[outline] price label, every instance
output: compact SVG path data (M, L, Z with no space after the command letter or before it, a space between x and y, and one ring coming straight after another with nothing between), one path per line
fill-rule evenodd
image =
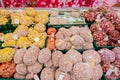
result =
M34 80L40 80L37 74L34 74L33 76Z
M106 75L111 75L113 71L114 70L110 69L106 72Z
M39 40L39 38L37 37L33 39L35 40L33 41L38 42Z
M108 41L109 40L107 35L104 39L104 41Z
M97 52L101 53L99 54L102 54L106 51L104 49Z
M0 41L4 41L4 38L2 37L1 36Z
M118 40L118 43L120 43L120 40Z
M14 22L15 24L19 24L19 19L15 19Z
M12 36L14 40L17 40L18 39L18 35L16 34L15 34Z
M64 76L64 74L60 74L59 78L57 79L59 80L63 80Z
M20 9L18 9L17 12L22 12L22 10Z

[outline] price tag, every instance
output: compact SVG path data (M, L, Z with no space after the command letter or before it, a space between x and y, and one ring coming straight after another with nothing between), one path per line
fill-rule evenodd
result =
M60 74L59 78L57 79L59 80L63 80L64 76L64 74Z
M33 39L35 40L33 41L38 42L39 40L39 38L37 37Z
M100 19L100 16L102 15L98 14L97 17L97 19Z
M104 39L104 41L108 41L109 40L107 35Z
M34 80L40 80L37 74L34 74L33 76Z
M17 12L22 12L22 10L20 9L18 9Z
M102 28L99 27L98 30L102 31Z
M94 20L98 23L102 20L99 19Z
M18 35L16 34L15 34L12 36L14 40L17 40L18 39Z
M54 34L55 36L54 32L52 32L51 37L54 38Z
M15 19L14 22L15 24L19 24L19 19Z
M111 75L113 71L114 70L110 69L106 72L106 75Z
M102 54L106 51L104 49L97 52L101 53L99 54Z
M120 43L120 40L118 40L118 43Z
M101 29L99 22L97 25L98 30L101 31L102 31L102 27Z
M2 37L1 36L0 41L4 41L4 37Z

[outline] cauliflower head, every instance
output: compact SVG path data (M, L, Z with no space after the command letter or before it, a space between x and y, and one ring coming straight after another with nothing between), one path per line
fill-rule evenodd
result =
M26 8L25 11L29 17L30 16L33 17L37 15L37 10L33 8Z
M40 14L36 16L35 17L35 22L37 23L41 22L39 23L46 24L47 23L49 19L48 16L47 16L44 14Z
M20 37L17 42L17 46L21 48L26 47L28 47L32 44L27 37Z
M0 52L0 63L8 62L12 60L16 50L13 48L3 48L5 49L1 49Z

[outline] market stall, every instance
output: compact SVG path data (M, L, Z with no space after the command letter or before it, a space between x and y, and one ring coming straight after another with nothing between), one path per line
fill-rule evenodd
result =
M74 0L71 2L67 1L67 0L60 3L55 0L54 4L49 0L48 4L44 5L41 3L46 1L44 0L40 1L38 0L32 4L32 0L22 0L16 0L17 7L15 5L15 1L4 0L4 4L1 5L5 8L0 8L0 80L119 80L120 78L120 57L119 59L120 53L120 7L113 7L106 5L90 7L94 3L91 2L95 2L94 5L96 5L97 1L90 0L90 3L86 1L86 5L85 3L75 2ZM84 4L84 5L88 6L87 2L90 6L88 7L79 7ZM57 2L63 8L58 8ZM10 8L14 6L16 8ZM25 7L28 6L33 6L31 7ZM32 7L36 5L37 7ZM49 7L52 5L52 8ZM17 1L19 1L18 5ZM74 6L75 3L75 8Z

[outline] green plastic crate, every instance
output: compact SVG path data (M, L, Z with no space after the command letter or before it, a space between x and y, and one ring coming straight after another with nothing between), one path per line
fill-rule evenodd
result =
M88 21L85 21L89 28L90 28L90 26L96 21L90 21L92 22Z
M119 47L117 46L98 46L96 45L96 41L93 42L95 50L98 50L103 48L107 48L111 50L112 49L116 47Z
M59 24L61 25L53 24L53 25L49 23L47 24L48 28L51 27L59 28L60 27L67 27L65 28L72 26L83 26L88 25L86 23L82 24Z
M94 48L90 49L75 49L82 54L83 54L84 51L89 50L94 50ZM64 53L65 53L70 50L58 50L61 51Z
M55 28L57 31L61 28L67 28L68 29L72 26L74 25L66 25L62 26L58 25L50 26L47 25L48 28ZM75 25L73 26L80 27L84 27L86 25L87 27L87 24L83 25L77 24L79 25ZM48 22L48 24L49 24L49 23Z
M11 20L10 20L4 25L0 25L0 32L5 34L8 33L14 32L14 31L16 28L17 27L11 24Z
M105 72L102 77L102 80L108 80L106 77L106 76ZM120 80L120 78L119 78L115 80ZM112 80L111 78L110 80Z

